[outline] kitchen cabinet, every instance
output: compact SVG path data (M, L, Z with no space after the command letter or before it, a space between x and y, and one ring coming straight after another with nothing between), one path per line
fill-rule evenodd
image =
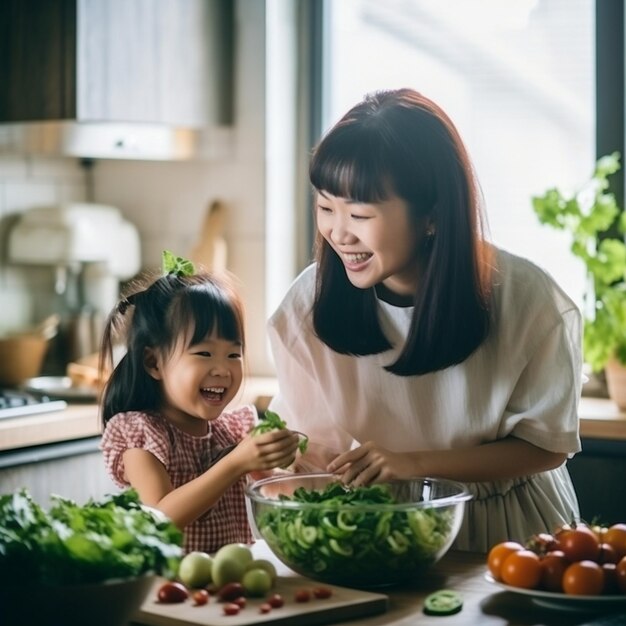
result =
M83 122L148 122L193 128L229 124L232 120L233 2L228 0L9 0L3 0L0 14L0 122L71 120Z
M582 438L582 451L569 460L567 464L578 497L582 519L590 523L597 522L607 525L626 522L626 483L623 479L626 474L626 441Z
M100 436L78 440L45 445L0 453L0 493L10 493L26 487L36 502L47 508L50 503L50 495L55 494L68 498L82 504L90 498L99 498L105 495L119 491L106 472L102 454L99 448Z

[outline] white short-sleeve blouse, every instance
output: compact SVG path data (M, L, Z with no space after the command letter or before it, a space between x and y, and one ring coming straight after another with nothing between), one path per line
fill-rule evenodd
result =
M322 470L335 455L370 440L393 451L464 448L493 441L512 435L547 450L572 455L580 450L577 407L580 395L582 366L580 310L546 272L527 260L496 249L493 296L493 324L487 340L462 363L428 375L401 377L385 371L384 366L394 361L407 334L413 310L378 301L380 320L394 347L382 354L356 357L336 353L317 338L312 327L311 309L315 290L315 264L306 268L294 283L267 325L281 392L270 404L292 428L308 434L310 452L303 460L303 468ZM486 550L499 540L514 538L521 540L579 516L577 500L565 465L554 471L509 481L469 484L474 495L456 545L461 549Z

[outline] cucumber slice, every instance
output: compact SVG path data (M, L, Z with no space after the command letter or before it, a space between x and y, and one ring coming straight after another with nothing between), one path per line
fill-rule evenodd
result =
M424 601L424 613L428 615L436 615L443 616L455 614L461 611L463 604L462 596L459 593L452 590L440 590L427 596Z

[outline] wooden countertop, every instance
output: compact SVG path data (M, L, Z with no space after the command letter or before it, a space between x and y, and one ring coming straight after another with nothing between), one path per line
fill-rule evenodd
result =
M71 404L65 410L0 420L0 451L9 450L50 443L97 436L101 434L101 429L97 406L93 404ZM580 434L582 438L626 441L626 413L620 411L616 405L608 399L583 397L579 406L580 421ZM259 408L265 408L270 398L276 391L276 380L271 378L250 378L233 404L256 403Z
M484 626L497 625L574 626L587 624L601 612L621 610L626 621L626 597L608 607L606 601L592 610L571 610L571 603L550 608L537 604L534 598L528 595L507 591L485 579L486 567L486 556L481 554L450 552L421 578L399 588L378 588L371 591L388 596L387 610L383 613L370 616L361 615L357 622L330 616L313 621L315 617L303 613L300 622L286 619L285 623L318 624L324 623L347 624L361 624L365 626L412 626L416 624L438 626ZM145 605L151 613L143 613L134 617L133 624L141 624L167 626L171 625L218 624L226 623L226 618L212 618L210 611L200 612L197 608L180 606L160 611L153 601L147 600ZM423 609L425 596L440 589L451 589L460 593L463 599L463 609L457 614L445 617L424 615ZM268 559L275 564L279 577L289 579L297 576L271 553L264 541L257 541L252 548L255 557ZM245 621L245 608L241 614L241 623L281 623L278 609L273 613L255 618L253 622Z

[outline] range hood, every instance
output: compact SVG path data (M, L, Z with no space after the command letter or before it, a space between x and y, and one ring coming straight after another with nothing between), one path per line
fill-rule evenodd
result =
M155 160L184 160L207 156L223 145L228 129L213 129L209 132L154 123L83 122L67 121L47 121L39 122L0 123L0 154L27 154L108 159Z

